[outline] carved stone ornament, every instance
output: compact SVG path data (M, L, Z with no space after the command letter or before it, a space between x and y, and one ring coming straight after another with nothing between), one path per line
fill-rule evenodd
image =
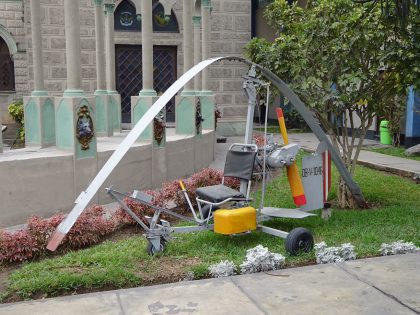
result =
M94 133L93 121L88 108L86 105L83 105L79 110L77 114L78 116L77 122L76 125L76 136L78 140L81 145L81 150L87 150L89 149L89 145L92 140Z
M195 121L196 133L198 135L200 134L202 122L205 120L202 118L201 109L201 103L199 97L196 106L196 117Z
M158 144L160 146L163 139L164 138L166 125L164 117L164 112L162 111L160 111L158 115L154 118L154 122L153 127L154 138Z

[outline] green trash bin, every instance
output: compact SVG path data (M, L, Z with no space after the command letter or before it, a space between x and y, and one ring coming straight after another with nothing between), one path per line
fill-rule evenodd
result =
M390 122L385 120L380 122L380 143L386 145L392 145L393 140L388 127Z

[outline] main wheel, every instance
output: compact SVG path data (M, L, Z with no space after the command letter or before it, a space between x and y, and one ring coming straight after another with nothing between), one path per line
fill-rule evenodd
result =
M310 231L304 228L300 227L292 230L288 235L286 239L285 246L287 252L292 255L296 255L302 252L310 252L313 248L314 244L314 240L312 235Z
M151 242L148 242L148 244L146 250L148 255L153 256L156 254L161 253L165 250L166 245L164 241L161 241L159 250L158 250L153 246Z

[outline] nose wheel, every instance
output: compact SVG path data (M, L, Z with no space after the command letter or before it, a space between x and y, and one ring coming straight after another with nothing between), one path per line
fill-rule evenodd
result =
M149 240L146 250L148 255L153 256L160 253L163 253L166 247L166 241L165 243L162 239L159 245L159 248L156 248Z
M312 235L310 231L304 228L300 227L296 228L289 232L285 242L286 251L291 255L296 255L302 252L310 252L313 248L314 244L314 240Z

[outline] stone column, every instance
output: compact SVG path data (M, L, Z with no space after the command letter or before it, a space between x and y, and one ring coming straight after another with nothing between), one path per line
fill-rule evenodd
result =
M153 87L154 80L153 73L153 38L152 1L146 0L142 0L141 5L142 50L142 75L143 87L138 96L133 96L132 99L131 115L132 127L136 124L150 108L157 99L157 95ZM166 128L162 129L163 124L166 122L165 111L163 109L154 122L149 125L139 138L139 141L152 141L155 147L164 147L166 139Z
M55 114L53 101L45 90L44 86L43 65L42 46L41 27L40 0L30 0L31 22L31 26L34 80L34 90L30 97L24 97L24 104L25 132L25 146L47 147L55 144Z
M64 0L66 52L67 68L67 89L64 93L63 97L56 99L55 115L56 121L56 144L58 149L72 151L74 154L75 161L88 158L96 158L96 136L95 107L94 99L91 97L86 97L81 87L81 56L80 33L80 21L79 14L80 0ZM88 163L97 163L92 159L88 159ZM75 163L75 169L77 168L76 161Z
M201 120L198 126L197 123L197 112L200 116L202 111L197 111L198 99L194 90L194 80L190 80L185 86L180 96L176 96L176 111L175 115L176 131L177 134L192 135L201 135ZM192 14L193 0L183 0L183 39L184 73L193 67L193 35Z
M32 44L34 80L34 90L32 93L33 96L40 95L44 96L48 95L44 88L43 63L42 48L41 27L40 4L40 0L34 0L30 2L31 18L32 40Z
M112 136L113 134L112 109L110 105L109 98L107 91L106 84L105 49L104 17L104 0L94 0L95 8L95 24L96 46L96 62L97 84L97 88L94 94L95 95L96 113L96 128L98 136Z
M121 98L116 90L115 77L115 55L114 32L114 16L115 0L105 0L105 31L106 45L105 49L106 53L106 83L107 91L109 96L108 101L109 101L112 115L112 124L114 132L121 132Z
M202 59L205 60L211 57L210 50L210 44L211 22L210 18L211 12L211 4L210 0L202 0ZM204 69L202 73L202 87L203 91L209 91L209 86L208 69Z
M193 0L183 0L183 49L184 73L188 71L193 65L193 35L192 22L192 18ZM194 89L194 84L192 80L185 86L184 91L190 91Z
M156 93L153 87L153 39L152 41L153 34L152 5L152 1L147 0L143 0L141 8L141 15L142 37L142 66L143 86L141 91L139 95L152 96L156 96Z
M202 79L202 90L200 94L201 107L203 119L204 119L202 128L209 130L214 130L215 126L215 98L214 93L210 91L209 84L209 73L207 68L203 70L201 75ZM201 10L202 18L202 60L205 60L211 57L210 51L211 43L210 35L211 31L211 22L210 18L211 14L211 4L210 0L202 0L202 12Z
M67 88L64 94L66 96L83 95L84 93L81 87L82 76L81 75L81 55L80 32L79 0L71 1L73 0L64 0L65 22L66 59L67 69Z
M193 16L193 20L194 40L194 65L198 64L202 60L201 47L201 16ZM201 76L199 73L194 79L194 89L198 94L201 90L202 81Z

